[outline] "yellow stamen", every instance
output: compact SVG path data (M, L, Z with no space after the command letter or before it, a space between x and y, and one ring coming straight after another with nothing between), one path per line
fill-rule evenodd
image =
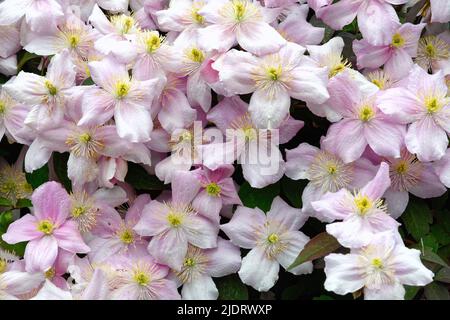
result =
M180 227L183 222L183 218L181 214L174 212L170 212L167 217L167 219L170 225L171 226L175 228Z
M53 233L54 227L53 223L51 221L47 220L42 220L38 223L37 230L41 232L42 232L47 235L49 235Z
M442 106L440 104L437 98L433 97L429 97L425 99L425 105L429 114L432 114L440 110Z
M397 33L393 35L391 45L396 48L400 48L404 46L405 42L405 39L398 33Z
M218 196L219 196L221 192L221 188L217 183L213 182L211 183L209 183L206 187L206 191L208 195L217 197Z
M370 106L366 105L362 107L359 112L359 119L364 122L367 122L373 118L375 114L373 108Z
M128 95L130 88L130 83L127 81L120 81L116 83L116 87L115 91L116 93L116 97L119 99L121 99Z
M56 273L56 272L55 268L52 267L48 269L45 273L45 277L50 280L52 280L54 277Z
M277 234L273 233L269 235L267 239L267 240L270 244L274 244L278 242L279 240L279 236Z
M4 114L6 110L6 104L2 101L0 99L0 115Z
M151 280L150 276L148 274L141 271L135 271L133 277L134 281L138 284L142 286L145 286L149 284Z
M373 206L373 202L366 196L360 195L356 197L355 196L354 202L360 215L365 215Z
M197 48L193 48L188 52L187 56L190 60L194 62L201 63L204 61L205 57L203 51Z
M408 164L404 161L402 161L398 163L395 168L396 172L401 175L402 174L406 173L408 170L408 166L409 168Z
M382 269L383 268L383 264L382 260L378 258L374 258L372 261L372 265L376 268L378 269Z
M186 258L184 261L183 265L186 267L192 267L196 265L194 264L196 264L194 259L190 258Z
M134 236L132 231L128 229L126 229L122 231L119 236L121 241L126 244L130 244L134 242Z
M71 48L76 48L80 42L80 38L79 35L70 35L69 38L69 44Z
M46 79L45 84L44 82L46 89L47 87L48 92L51 96L55 96L56 95L58 91L57 88L53 85L51 81L47 80Z

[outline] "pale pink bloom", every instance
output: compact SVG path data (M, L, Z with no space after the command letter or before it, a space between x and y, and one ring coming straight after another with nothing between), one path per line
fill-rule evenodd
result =
M11 25L19 21L23 17L25 16L25 21L33 31L40 32L50 29L56 29L58 23L63 19L64 15L63 10L58 0L5 0L0 5L0 25Z
M264 292L270 290L278 279L280 264L286 269L291 265L309 240L307 236L298 230L302 227L308 217L302 214L300 209L292 208L279 197L276 197L273 202L270 211L266 214L258 208L253 209L240 206L235 212L230 222L221 226L221 228L231 240L232 243L246 249L251 249L249 253L243 258L241 267L238 273L243 282L257 290ZM288 271L296 275L312 273L313 266L311 262L306 262Z
M165 264L176 270L181 270L188 248L188 243L203 249L213 248L217 246L218 226L199 214L192 206L191 202L199 191L200 185L195 177L190 173L179 171L174 176L172 183L172 200L162 203L155 200L151 201L144 209L141 219L133 229L141 236L152 236L148 248L151 255L160 263Z
M105 55L111 54L118 60L123 63L129 63L136 57L136 49L132 42L132 41L141 30L133 16L122 14L116 15L112 15L109 20L98 6L95 4L91 15L88 20L101 35L95 42L94 48Z
M220 293L211 277L222 277L231 274L236 273L239 269L241 265L241 258L240 249L229 241L219 238L217 244L217 248L207 249L202 249L189 245L187 253L184 259L183 268L179 271L173 271L173 275L178 285L182 286L181 295L183 300L216 300Z
M272 130L260 129L252 121L248 112L248 105L237 96L229 98L225 98L210 111L207 118L217 126L227 138L225 142L220 141L202 145L198 148L201 156L202 164L207 167L213 170L217 169L221 164L231 164L236 160L241 164L244 177L252 187L261 188L274 183L281 179L284 172L284 162L278 144L287 143L303 126L303 122L290 118L284 121L280 128Z
M16 55L12 55L6 58L0 58L0 72L5 75L7 76L11 76L17 74L17 59Z
M445 154L440 160L435 163L435 168L436 172L439 177L440 181L448 188L450 188L450 149L447 149Z
M16 102L3 88L0 88L0 141L5 134L9 141L15 141L26 145L32 143L33 134L28 128L23 126L25 119L30 111L30 106Z
M207 50L216 50L220 52L225 52L237 44L242 48L247 51L257 55L263 55L276 52L287 42L274 28L268 25L277 17L269 13L257 1L247 0L216 0L210 1L197 12L204 17L208 25L204 28L198 30L199 43Z
M174 281L167 279L169 272L169 268L165 266L156 263L152 257L141 253L139 256L126 258L122 256L111 261L111 267L115 269L110 281L112 288L111 287L110 299L115 300L176 300L181 298L178 292Z
M391 184L389 176L389 164L382 162L375 177L361 189L352 193L346 189L342 189L338 192L325 194L319 201L312 202L313 208L321 215L325 217L329 220L344 220L341 222L335 222L326 226L327 232L332 235L345 247L356 248L364 246L368 244L376 233L388 230L396 230L399 225L386 211L386 207L383 203L382 197Z
M91 250L88 255L91 262L95 264L101 263L110 258L119 255L126 255L133 254L137 249L145 252L145 248L148 243L136 233L133 228L141 218L142 210L151 200L149 195L144 194L136 198L131 206L126 213L123 220L119 213L113 208L106 210L99 214L97 223L91 232L95 236L87 242Z
M435 22L446 23L450 21L450 8L449 4L447 0L430 0L431 22Z
M377 94L379 90L377 86L364 79L353 78L351 73L342 73L336 83L330 89L330 96L332 97L329 102L332 107L343 116L342 120L333 124L329 127L325 141L335 146L337 155L346 163L352 162L356 160L361 156L368 144L378 155L397 158L400 157L400 150L402 145L406 129L404 124L401 124L393 118L383 113L378 107L376 103Z
M308 45L314 45L319 44L322 40L324 36L325 29L320 27L316 27L310 24L307 20L307 16L310 8L306 5L294 5L288 8L288 12L285 18L276 26L276 30L288 41L296 43L303 46ZM267 1L266 2L266 6L268 6ZM300 29L303 32L299 32Z
M358 21L358 25L363 37L373 45L380 45L390 40L391 34L391 30L395 28L399 21L397 14L392 4L404 4L409 0L341 0L341 1L322 7L316 11L317 17L323 20L328 25L334 29L338 30L351 23L357 17Z
M448 30L437 35L428 35L423 37L419 40L418 47L417 56L414 61L420 66L426 70L435 73L441 70L447 75L450 74L450 31Z
M59 54L55 55L48 66L47 73L45 77L32 73L21 71L13 81L7 83L3 87L10 96L19 102L33 106L25 119L25 124L29 125L37 130L57 126L62 120L64 116L64 111L65 97L75 83L76 72L73 64L70 60L69 53L65 50Z
M0 25L0 38L3 40L0 44L0 58L7 58L16 53L21 49L20 40L20 36L19 29L14 25Z
M87 253L90 249L83 241L79 232L76 222L68 219L70 212L70 200L69 196L59 183L53 182L47 182L35 190L32 196L34 215L28 214L9 225L7 232L1 237L5 242L13 244L25 241L29 241L26 247L24 257L26 261L26 267L28 271L46 271L53 266L58 254L58 247L72 253Z
M234 204L243 205L237 193L235 184L231 176L234 172L234 167L231 165L223 165L214 170L210 170L206 166L190 172L199 180L201 187L200 191L194 199L192 203L193 207L202 215L209 218L210 220L219 222L220 218L219 214L223 205L232 205Z
M413 58L417 56L418 42L423 28L426 24L420 24L416 25L409 23L405 23L392 30L390 39L378 45L373 45L365 39L353 41L353 49L357 57L357 62L358 68L367 68L372 69L380 67L384 64L384 70L388 73L397 75L400 78L406 76L409 72L413 65Z
M45 56L53 55L61 52L64 50L68 50L73 57L78 56L81 58L87 58L89 50L93 49L94 42L100 35L97 31L90 26L87 25L74 14L72 12L68 11L63 22L59 24L56 30L51 30L45 33L39 32L27 31L24 35L22 42L24 45L24 49L35 54Z
M134 143L150 141L150 136L153 126L150 110L152 102L159 94L162 88L161 77L143 81L138 81L130 77L126 66L117 62L113 57L109 56L100 61L94 61L89 63L89 67L92 79L99 86L88 89L84 95L83 100L83 116L78 123L80 126L94 124L103 123L114 117L118 135L122 138Z
M322 196L328 192L336 192L344 188L351 190L362 187L375 176L377 169L369 160L362 158L358 159L354 162L346 163L336 154L335 146L325 143L321 138L321 149L306 143L300 144L296 149L286 150L286 176L294 180L303 179L310 180L304 189L302 195L302 213L313 216L323 221L330 222L326 216L322 216L317 213L311 205L311 202L319 200Z
M409 249L402 243L396 242L392 232L384 232L375 235L367 245L359 249L353 249L350 254L331 254L325 257L325 273L327 277L324 285L326 290L332 291L338 294L343 295L364 289L364 298L367 300L403 300L405 295L405 289L402 285L419 286L423 286L433 281L433 273L422 264L420 257L420 251L415 249Z
M390 158L382 159L390 165L389 172L391 181L391 185L384 195L385 200L389 212L393 218L398 218L405 210L409 201L409 192L417 197L424 199L438 197L442 196L447 190L445 186L440 181L438 176L434 171L436 166L433 164L419 161L416 156L408 152L406 148L402 148L401 157L396 159Z
M289 115L290 97L308 102L323 103L330 97L326 88L328 80L328 71L324 68L318 68L307 58L303 54L306 49L294 43L287 43L279 52L261 57L257 57L248 52L240 51L233 49L225 54L213 64L213 68L219 71L219 78L229 92L233 94L244 94L253 93L250 100L249 111L256 125L266 128L276 128Z
M364 77L359 73L351 68L351 66L347 59L344 58L342 54L344 47L344 40L340 37L334 37L326 43L322 45L306 45L310 57L318 67L327 68L329 80L327 86L328 90L339 83L339 75L344 72L351 74L352 78L364 84ZM329 99L323 103L319 103L312 101L307 101L307 107L316 115L327 118L330 122L335 122L342 119L342 115L334 110L332 106L332 99Z
M447 133L450 133L450 98L447 97L448 88L446 83L445 76L441 71L435 74L430 75L416 64L405 81L405 87L400 87L388 89L378 96L377 103L378 107L386 114L404 124L410 124L405 137L406 146L411 153L416 154L419 160L424 162L438 160L444 156L448 145L448 138Z
M35 290L41 285L42 281L42 275L39 273L29 273L20 271L12 270L0 274L0 300L19 300L21 296L26 295Z

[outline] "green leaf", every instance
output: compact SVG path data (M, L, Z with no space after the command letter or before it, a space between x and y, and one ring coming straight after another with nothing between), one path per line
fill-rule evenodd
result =
M431 233L434 237L439 243L440 244L444 246L450 244L450 232L446 231L444 226L440 224L436 224L431 226Z
M420 239L429 233L430 227L429 225L432 223L432 216L430 210L424 201L410 201L410 202L405 212L402 216L403 221L408 232L416 241L420 241Z
M3 198L0 197L0 207L12 207L13 205L13 204L9 199Z
M13 215L11 211L4 211L0 216L0 231L6 232L7 228L8 228L9 224L13 222Z
M38 188L39 186L48 181L49 177L49 169L47 163L46 165L36 170L31 173L26 173L26 178L28 182L32 187L34 189Z
M438 225L441 225L447 233L450 233L450 211L448 210L442 210L435 212L436 220L437 218Z
M405 286L405 300L413 300L416 296L421 288L422 287L414 286Z
M448 289L444 286L435 282L426 285L425 287L425 291L424 291L426 299L429 300L450 300L450 295Z
M81 84L84 85L93 85L95 84L92 79L93 78L88 77L90 78L85 79L83 83Z
M28 52L24 52L24 53L17 64L17 72L19 72L27 62L31 60L36 58L40 58L41 57L33 53Z
M68 177L67 164L69 157L69 153L59 153L55 152L53 155L53 159L54 169L57 176L59 180L63 185L68 192L72 191L72 186L71 181Z
M450 283L450 268L446 267L442 268L441 268L436 274L434 278L435 281L445 282L446 283Z
M314 297L313 300L336 300L332 297L327 295L321 295L318 297Z
M295 261L289 266L288 270L289 270L305 262L317 259L325 256L341 247L337 240L332 236L325 232L319 234L313 238L306 244L304 248L299 254Z
M19 208L17 209L24 208L29 208L33 206L31 200L27 199L18 199L16 203L15 208Z
M241 282L238 276L234 275L229 275L231 276L224 277L216 280L216 285L218 289L219 293L219 300L248 300L248 290L246 286Z
M433 252L437 252L437 251L439 247L439 243L436 238L433 234L429 234L422 238L423 244L425 246L430 248Z
M302 200L301 198L302 192L307 182L304 180L293 180L287 177L283 177L281 181L281 188L283 193L294 207L298 208L302 207Z
M422 260L434 263L444 267L448 267L447 263L437 254L432 251L431 248L425 247L422 251L421 258Z
M244 182L241 186L239 192L239 196L245 207L253 208L257 207L266 212L270 209L273 200L276 196L280 194L280 183L278 182L261 189L253 188L250 186L248 182Z
M448 192L445 193L445 194L440 197L431 199L431 205L433 209L438 210L445 208L448 198Z
M125 181L133 186L136 190L164 190L164 183L159 180L156 176L149 175L145 169L139 165L132 163L128 163L128 171L126 176Z

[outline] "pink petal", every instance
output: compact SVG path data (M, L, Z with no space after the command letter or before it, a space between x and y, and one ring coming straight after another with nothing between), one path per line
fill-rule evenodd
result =
M247 51L259 56L268 54L273 53L277 51L285 44L286 44L286 40L272 27L268 24L264 22L248 22L240 24L236 32L237 41L242 48Z
M79 232L77 222L69 220L64 223L64 224L54 231L54 236L58 242L58 246L70 252L75 253L86 253L90 251L90 249L84 242Z
M38 220L43 220L48 219L58 226L62 225L68 217L71 206L71 201L67 192L59 183L51 181L44 184L35 190L32 196L32 201L34 208L34 214Z
M29 272L35 272L40 271L44 272L48 270L52 266L56 260L58 252L58 245L57 241L54 236L45 236L39 239L33 240L28 243L25 250L24 258L26 262L26 270Z
M43 233L37 230L37 225L38 221L35 217L30 214L26 214L26 215L10 224L8 228L7 232L2 235L2 239L6 242L10 244L15 244L15 243L37 239L43 236Z

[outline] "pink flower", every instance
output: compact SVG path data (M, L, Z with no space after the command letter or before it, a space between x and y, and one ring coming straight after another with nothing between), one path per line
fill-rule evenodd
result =
M409 23L405 23L392 30L392 35L390 40L378 45L373 45L365 39L361 40L355 40L353 44L353 48L357 58L358 64L358 68L368 68L372 69L380 67L384 64L384 69L387 73L394 74L400 78L406 76L414 64L412 58L417 56L418 41L425 24L420 24L416 25Z
M331 254L325 257L325 272L327 277L325 283L325 289L336 293L342 295L355 292L360 289L364 289L364 298L367 300L403 300L405 293L403 285L418 286L423 286L433 281L433 273L422 264L419 250L406 248L403 243L396 242L392 232L385 232L375 235L365 247L358 249L352 249L350 254Z
M326 142L322 139L321 144L321 149L305 143L301 143L296 149L286 150L286 176L295 180L308 178L309 182L304 189L302 195L302 213L313 216L323 221L331 222L326 217L319 215L310 204L314 201L320 200L321 197L328 192L336 192L344 188L351 190L362 187L373 178L376 173L377 168L368 160L363 158L358 159L354 162L346 163L336 154L335 146Z
M358 21L358 25L363 37L373 45L380 45L390 40L391 34L391 30L399 23L399 19L395 10L391 4L404 4L409 0L341 0L341 1L322 7L316 11L317 17L323 20L328 25L337 30L341 29L346 25L350 24L357 15Z
M235 212L230 222L221 226L221 228L231 240L232 243L246 249L251 249L249 253L243 258L241 267L238 273L242 281L259 291L265 292L272 288L278 279L280 263L286 269L292 264L305 245L309 241L308 237L298 230L306 221L307 216L301 214L300 209L293 208L286 204L280 197L276 197L273 202L270 211L266 214L258 208L252 209L240 206ZM296 275L312 273L312 262L306 262L288 271Z
M350 73L344 73L339 76L339 80L330 89L330 94L331 98L329 104L338 112L343 116L343 120L330 126L325 141L335 146L337 155L346 163L352 162L358 159L362 154L368 144L379 155L397 158L400 157L400 149L403 143L405 131L405 126L399 123L391 117L385 114L380 110L375 102L378 89L375 85L364 79L352 77Z
M34 215L28 214L13 223L9 226L7 232L1 237L5 242L13 244L25 241L29 241L26 247L25 253L26 267L28 271L45 271L52 267L58 255L58 247L72 253L86 253L90 250L81 237L76 222L67 219L70 212L70 198L66 191L57 182L47 182L34 191L32 198L34 210Z
M199 194L194 199L192 204L195 209L202 215L209 218L210 220L219 222L220 218L219 214L223 205L232 205L234 204L243 205L236 191L236 188L233 180L231 176L234 172L234 167L231 165L224 165L219 167L215 170L211 170L205 167L200 168L191 172L193 173L200 183L201 187Z
M202 16L209 25L204 28L198 30L199 42L206 50L217 50L220 52L225 52L238 43L245 50L257 55L264 55L278 51L286 42L278 32L269 25L273 19L273 15L267 14L258 2L249 0L217 0L210 1L197 12Z
M213 248L217 246L218 226L214 223L199 214L192 206L191 202L198 193L200 186L196 178L190 173L179 171L174 176L172 183L172 197L171 201L162 203L155 200L152 201L145 207L141 218L134 228L137 233L142 236L152 236L148 248L151 255L160 263L165 264L176 270L181 270L188 248L188 243L203 249Z
M431 14L431 22L435 22L446 23L450 21L450 6L448 5L448 1L444 0L430 0Z
M19 28L14 25L0 25L0 36L3 40L0 45L0 58L7 58L16 53L21 49Z
M184 300L214 300L218 298L219 292L211 277L221 277L235 273L239 270L241 263L241 257L239 247L235 246L229 241L219 238L217 243L217 247L210 249L202 249L189 245L182 269L179 271L173 271L175 277L178 284L182 286L181 295Z
M85 94L83 100L83 115L78 124L85 125L103 123L107 121L114 115L117 128L117 132L120 137L132 142L145 142L150 140L150 136L153 126L150 110L151 104L155 97L159 95L162 87L161 78L155 78L143 81L137 81L129 76L128 71L126 66L117 62L113 57L109 56L100 61L89 62L92 80L99 86L89 89Z
M294 43L287 43L279 52L261 57L256 57L249 53L232 49L214 63L212 67L219 71L219 78L227 90L233 94L244 94L253 93L250 101L249 110L253 120L259 127L270 128L278 127L283 120L289 115L290 97L308 102L323 103L330 97L326 88L328 80L328 71L324 68L318 68L302 55L306 49Z
M41 285L42 281L42 275L39 273L30 273L12 270L0 274L0 300L19 300L22 295L27 295L31 292L36 289Z
M76 74L74 66L70 59L68 51L65 50L59 54L55 55L48 66L47 73L45 77L32 73L21 71L14 80L7 83L3 87L9 95L19 102L33 106L25 119L25 124L29 125L35 129L40 130L51 127L57 126L62 120L64 116L64 107L66 95L70 92L71 87L75 84L75 78Z
M448 145L448 138L447 133L450 133L450 98L447 97L448 87L447 87L444 74L441 72L431 75L418 66L415 66L408 77L405 82L405 87L392 88L387 90L380 94L377 100L378 107L386 114L404 124L410 124L405 137L406 146L411 153L415 153L420 161L431 161L438 160L444 156Z
M136 224L140 220L143 208L151 201L150 196L146 195L141 195L135 199L132 205L128 210L123 220L119 213L113 208L104 211L99 215L97 224L92 230L93 237L89 240L88 244L91 249L88 255L89 259L94 263L101 263L117 255L129 255L136 251L142 252L148 243L138 235L133 229Z
M327 232L335 237L343 246L353 248L358 248L366 245L370 242L374 235L380 232L388 230L396 230L399 225L386 211L382 198L391 183L389 176L389 166L382 162L376 176L361 189L353 194L345 188L335 193L327 193L318 201L312 202L312 207L321 215L326 217L331 220L344 220L342 221L326 225Z

